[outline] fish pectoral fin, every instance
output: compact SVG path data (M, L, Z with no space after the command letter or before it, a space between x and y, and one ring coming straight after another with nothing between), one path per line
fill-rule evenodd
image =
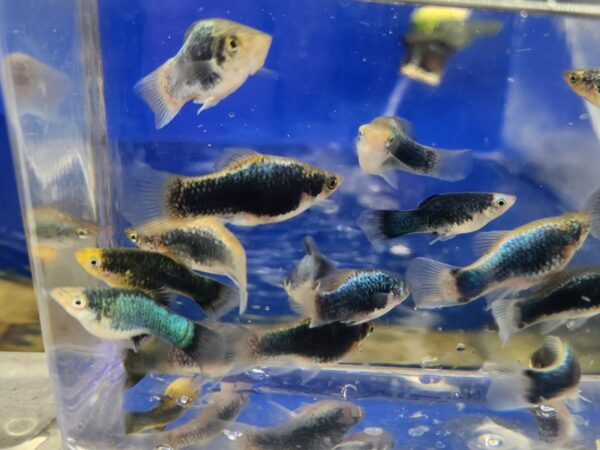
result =
M150 292L151 297L155 299L157 303L158 303L164 306L169 307L176 302L176 296L162 289L158 289Z
M399 178L399 176L394 170L390 169L385 169L380 175L387 183L395 189L399 189L400 185Z
M504 236L509 232L505 230L495 230L497 231L482 232L478 233L474 238L473 243L473 247L474 251L477 256L482 256L492 247Z
M445 241L453 239L453 238L457 236L453 234L451 235L443 235L435 233L433 238L430 240L429 245L433 245L435 243L439 241Z
M142 334L142 335L135 336L131 338L134 347L134 351L137 353L140 349L144 341L150 336L146 334Z
M552 332L566 323L568 321L565 319L558 319L560 320L555 320L547 321L542 324L539 329L540 334L548 334Z
M493 291L485 295L487 301L487 305L485 309L488 311L492 309L492 303L498 301L502 301L507 298L513 296L519 291L509 287L501 288Z
M220 156L216 161L214 165L214 170L221 170L231 166L244 163L251 159L257 158L261 154L251 149L243 148L232 148L234 147L224 149Z
M287 408L282 405L271 400L270 400L266 402L276 411L283 415L287 420L292 419L298 416L299 415L295 412Z

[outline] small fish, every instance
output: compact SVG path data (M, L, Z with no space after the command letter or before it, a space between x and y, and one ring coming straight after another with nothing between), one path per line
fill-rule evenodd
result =
M381 176L394 187L399 187L393 176L392 170L401 170L416 174L434 177L448 181L455 181L464 179L472 169L472 153L468 150L456 150L452 151L442 150L420 144L412 138L409 124L402 118L390 116L379 116L369 123L360 126L356 145L360 168L367 173Z
M504 297L511 292L523 290L544 282L547 277L562 270L585 241L590 231L592 217L587 213L570 213L559 216L537 220L509 232L500 232L480 233L476 238L476 249L485 254L471 265L462 268L452 266L425 258L417 258L410 265L407 272L407 278L412 290L413 300L418 308L433 308L451 306L468 303L493 291L498 291L488 300Z
M194 270L210 273L227 275L238 285L240 294L240 314L245 312L247 304L247 292L246 253L241 243L220 221L214 218L204 218L196 219L192 218L184 220L159 220L133 228L127 228L124 233L131 241L142 249L147 250L157 251L179 261Z
M566 82L576 93L596 106L600 108L600 68L595 68L591 69L581 69L571 70L563 72L563 77Z
M167 125L190 99L202 106L197 113L216 105L223 99L238 89L250 75L254 74L263 67L271 44L271 36L256 29L228 20L215 18L196 21L185 31L182 47L175 56L169 59L155 71L140 80L135 86L135 92L144 99L155 114L155 125L158 130Z
M369 211L362 214L359 219L359 224L371 241L391 239L408 234L419 233L433 233L435 237L431 243L441 240L448 240L460 234L473 232L480 229L503 214L515 204L516 197L511 195L499 193L451 193L434 195L422 201L415 210L403 211L379 210Z
M363 323L380 317L390 311L405 300L409 294L408 286L400 275L379 269L346 269L334 271L316 283L313 296L307 296L305 303L292 303L292 309L304 316L310 317L311 321L310 327L317 327L334 322L339 322L351 325Z
M66 287L52 289L50 296L61 305L67 313L76 318L88 332L97 337L111 340L132 339L136 347L143 336L152 335L181 349L197 361L205 351L203 347L207 346L215 354L221 354L223 351L221 338L213 331L173 312L166 307L140 291L125 289L101 288L85 288Z
M35 207L28 211L26 218L34 227L34 232L38 239L44 242L44 245L62 242L91 239L95 239L103 227L91 221L79 218L59 209L48 207Z
M577 420L561 400L552 404L542 405L532 408L532 412L535 416L538 427L538 432L539 440L546 443L557 445L565 444L571 440L577 433Z
M16 101L17 110L20 116L29 114L50 123L57 123L61 120L60 110L68 94L70 82L65 74L27 54L17 52L8 54L4 61L8 69Z
M254 151L239 151L226 152L216 166L217 171L204 176L192 177L180 176L157 172L145 166L140 166L133 170L135 188L127 191L128 218L132 224L162 218L181 219L195 217L217 217L240 226L250 226L280 222L296 216L316 203L323 201L338 189L343 180L342 176L310 165L294 159L276 156L262 155Z
M530 368L506 367L501 367L491 363L485 363L483 370L489 373L491 381L487 396L487 402L493 409L502 410L511 410L546 404L550 401L571 397L577 397L581 373L580 364L574 351L570 345L562 342L558 337L547 336L543 345L533 353L530 359Z
M534 442L523 434L510 428L505 427L497 423L490 419L487 420L474 429L473 433L474 437L468 442L468 448L471 450L487 449L496 448L504 450L532 450Z
M360 421L364 415L363 409L349 402L330 400L324 400L301 408L293 414L291 420L286 424L270 428L252 428L245 431L236 441L235 449L246 450L271 450L294 449L301 445L303 449L318 450L330 450L342 441L347 430Z
M75 256L80 265L91 275L100 279L113 287L139 289L153 296L164 297L165 292L170 291L177 292L192 298L205 311L212 316L218 317L229 311L238 301L239 294L236 290L214 280L195 274L184 265L163 254L144 250L125 248L84 248L75 252Z
M315 288L318 281L333 271L335 267L335 264L322 255L314 240L311 236L306 236L303 243L305 255L296 264L284 279L283 286L289 297L299 304L306 303L313 300Z
M392 450L394 446L394 440L392 435L388 432L380 428L372 427L365 429L362 431L345 438L342 442L331 449L332 450Z
M197 381L191 378L181 377L168 384L157 406L148 411L127 413L124 418L125 430L126 434L139 433L148 430L163 430L165 426L177 419L188 409L192 406L198 396L198 392L200 387Z
M514 334L533 325L543 323L542 333L547 333L566 323L575 321L580 326L590 317L600 314L600 267L591 267L557 274L550 278L540 290L529 297L513 299L506 299L492 304L492 313L498 325L501 339L504 343Z
M243 383L232 383L222 382L220 391L210 394L208 401L194 418L185 424L167 431L153 435L152 439L155 445L151 448L169 448L174 450L207 444L226 428L230 424L235 421L248 402L249 396L247 392L237 392L244 387Z

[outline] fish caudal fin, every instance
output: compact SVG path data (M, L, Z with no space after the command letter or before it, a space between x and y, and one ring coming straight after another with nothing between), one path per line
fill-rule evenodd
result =
M128 170L130 181L122 192L123 208L123 214L127 220L134 225L159 219L165 219L167 214L166 210L165 197L166 189L170 180L173 176L167 173L155 170L145 163L137 162L132 165Z
M531 406L527 400L528 394L531 388L531 379L525 375L523 369L515 367L503 367L493 363L485 363L482 369L490 375L490 385L486 397L487 404L491 408L498 411L519 409Z
M171 59L156 70L140 80L135 84L134 89L135 93L146 102L155 115L155 127L160 130L171 121L180 110L184 103L179 103L170 97L167 91L166 86L167 80L164 73L168 71L171 64Z
M520 331L518 324L520 320L519 313L516 307L518 299L503 299L492 303L491 306L492 314L499 329L499 334L503 343L506 343L512 335Z
M391 239L422 230L422 225L412 211L371 210L364 212L359 216L358 223L361 228L365 233L370 241L375 242L383 240Z
M459 296L455 277L453 272L457 267L449 265L426 258L418 257L409 266L407 272L407 278L416 308L426 309L437 308L457 305L459 302Z
M437 160L436 166L430 174L431 175L446 181L456 181L464 179L471 172L473 165L473 156L471 150L436 150Z
M218 318L229 312L239 304L241 299L241 291L238 290L223 284L221 284L219 294L216 299L209 304L207 303L205 298L202 294L197 298L195 300L203 310L213 318Z
M600 239L600 189L598 189L590 198L587 203L586 209L591 215L591 227L590 232L595 238Z
M192 342L186 347L181 349L186 353L201 367L207 363L211 363L228 364L232 362L235 356L236 341L229 338L227 329L220 329L215 322L215 326L204 326L211 321L203 321L203 323L194 323L194 336ZM243 330L242 327L234 327L237 329ZM239 335L241 340L242 334Z

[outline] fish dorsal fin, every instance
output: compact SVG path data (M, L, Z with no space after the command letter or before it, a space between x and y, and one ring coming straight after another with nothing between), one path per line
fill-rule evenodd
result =
M320 280L319 290L322 292L327 292L332 291L336 289L344 283L353 275L357 273L357 270L351 269L343 269L337 270Z
M306 236L303 242L303 247L305 254L310 255L320 254L320 251L314 240L315 239L311 236Z
M327 258L323 256L316 244L312 236L306 236L303 243L303 246L305 254L311 256L314 263L315 270L314 271L314 281L324 277L335 269L335 264Z
M406 119L395 116L390 116L390 118L393 122L395 127L404 134L412 139L413 135L412 124Z
M235 148L226 148L222 153L218 160L216 161L214 166L215 170L220 170L236 165L241 164L247 161L260 155L261 154L251 149Z
M190 35L193 31L195 27L198 23L200 21L196 21L187 27L187 28L184 33L183 42L185 43L188 39Z
M478 256L482 256L502 238L509 232L505 230L496 230L498 231L481 232L477 234L474 238L473 243L473 247L474 251Z
M441 195L437 194L434 194L424 199L418 204L417 209L423 207L433 200L439 197Z

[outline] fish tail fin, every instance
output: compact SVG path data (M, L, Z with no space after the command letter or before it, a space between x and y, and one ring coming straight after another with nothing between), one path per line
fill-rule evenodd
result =
M471 150L436 150L437 160L434 170L430 174L445 181L456 181L464 179L471 172L473 165L473 156Z
M182 350L190 356L201 367L209 362L214 363L227 364L232 362L235 356L235 341L230 339L229 333L225 329L221 330L217 325L211 326L212 321L204 321L201 323L194 323L194 335L191 343ZM243 327L234 327L235 329Z
M459 268L426 258L419 257L412 261L407 270L407 278L416 308L428 309L458 305L460 297L454 272Z
M239 315L244 314L247 309L248 303L247 280L247 260L245 251L242 245L240 244L238 249L234 251L234 271L230 275L235 281L239 289Z
M519 325L520 315L517 306L518 299L505 299L491 303L491 308L493 316L499 329L499 334L503 343L507 342L513 334L517 333L520 329Z
M165 194L173 175L155 170L145 163L136 162L129 169L131 183L127 183L127 188L122 193L123 207L123 213L126 219L134 225L158 219L164 219L167 215L165 199Z
M224 284L221 284L217 298L209 304L206 302L206 298L201 294L194 298L197 304L212 317L218 318L232 310L235 306L239 304L241 297L241 290L235 289Z
M422 221L412 211L373 210L364 212L359 216L358 223L365 233L370 241L374 242L384 240L391 239L415 232L421 231L423 227Z
M492 409L499 410L511 410L518 409L529 406L527 398L532 386L531 387L532 380L526 376L522 369L499 366L493 363L485 363L482 369L490 375L490 385L486 397L487 403Z
M586 210L591 214L591 225L590 232L595 238L600 239L600 189L594 192L588 201L586 206Z
M332 272L335 268L335 264L322 254L312 236L306 236L303 242L304 253L311 256L313 275L313 279L316 280L323 278Z
M182 108L183 104L171 98L167 90L167 80L166 75L172 64L171 59L156 70L141 79L135 84L134 89L135 93L146 102L155 115L155 128L160 129L169 123Z

